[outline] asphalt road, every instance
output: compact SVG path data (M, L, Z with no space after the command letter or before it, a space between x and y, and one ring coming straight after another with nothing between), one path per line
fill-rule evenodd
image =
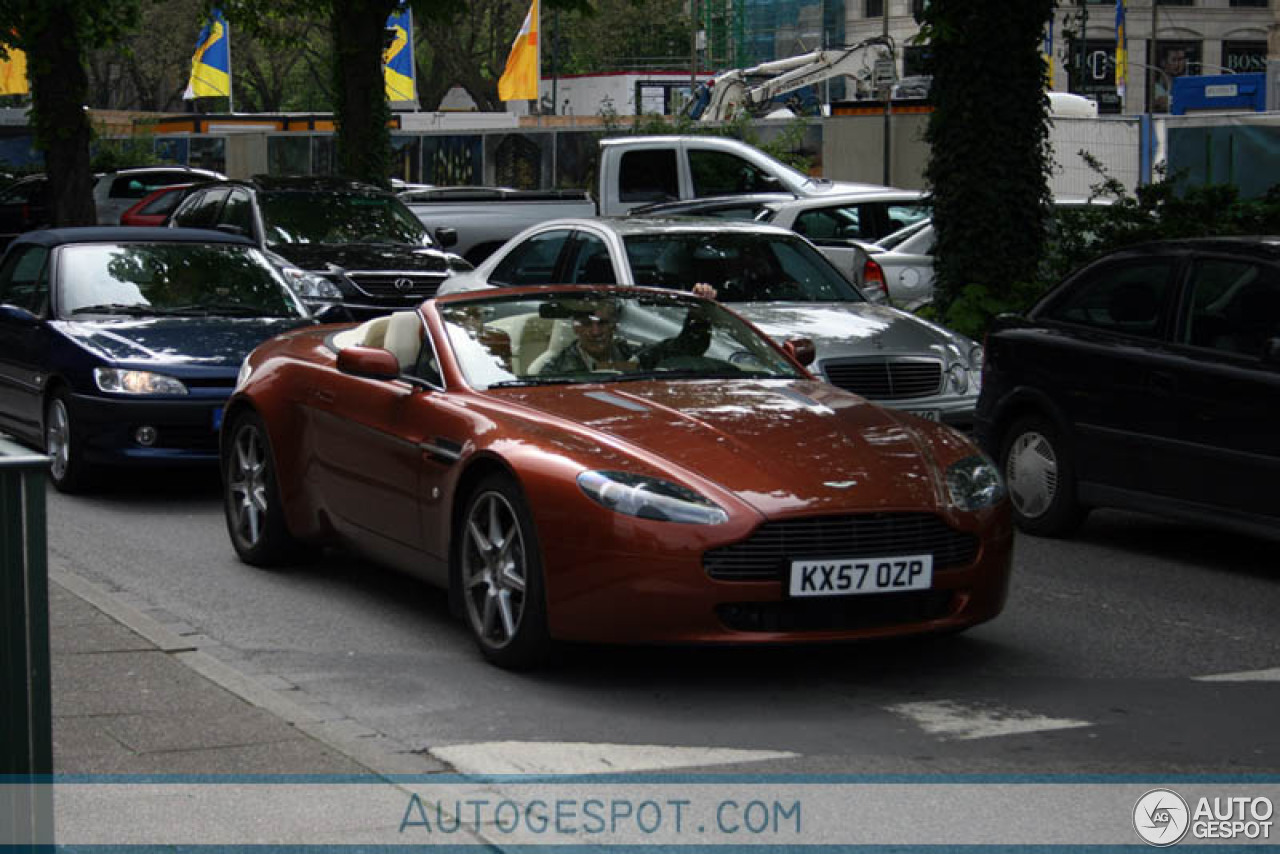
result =
M139 603L233 666L321 708L468 772L715 769L828 773L1273 773L1280 763L1275 711L1280 705L1280 547L1272 543L1131 514L1098 512L1072 542L1019 537L1011 601L999 619L957 637L810 648L710 650L590 647L567 648L553 667L535 674L509 674L483 663L461 622L449 616L444 593L345 554L329 553L316 565L273 574L239 564L224 531L216 474L139 478L88 497L48 496L50 560Z

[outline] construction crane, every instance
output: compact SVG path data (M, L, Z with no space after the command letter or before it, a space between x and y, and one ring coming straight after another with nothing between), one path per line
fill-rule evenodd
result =
M892 40L878 35L847 48L822 50L721 73L711 83L699 86L684 112L691 118L706 121L720 121L729 119L742 109L755 116L765 110L774 97L837 77L866 78L872 75L872 65L866 52L878 46L877 56L892 62L894 53Z

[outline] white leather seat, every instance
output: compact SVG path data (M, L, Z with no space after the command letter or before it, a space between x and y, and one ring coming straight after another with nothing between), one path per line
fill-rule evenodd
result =
M410 371L415 364L423 343L423 326L421 318L416 311L394 312L389 316L384 338L381 346L394 354L399 362L402 371Z

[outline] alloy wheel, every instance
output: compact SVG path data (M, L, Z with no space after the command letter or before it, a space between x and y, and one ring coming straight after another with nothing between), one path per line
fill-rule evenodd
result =
M66 477L70 466L71 440L70 419L65 403L59 396L52 400L49 406L46 428L46 447L50 460L50 470L54 481L63 481Z
M261 541L265 527L268 510L267 495L267 450L262 435L255 425L249 424L242 427L236 432L227 472L227 488L234 529L246 546L254 547Z
M509 644L519 631L525 605L527 568L525 548L516 511L504 496L496 492L485 492L473 503L466 520L461 569L462 583L469 620L478 637L487 646L501 648Z

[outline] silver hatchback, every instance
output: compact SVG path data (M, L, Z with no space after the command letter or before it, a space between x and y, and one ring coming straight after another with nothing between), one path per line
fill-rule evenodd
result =
M981 375L982 348L973 341L901 310L871 303L813 245L790 230L762 223L690 219L603 218L554 220L529 229L513 238L473 271L452 276L440 287L440 294L492 286L565 284L630 284L687 290L704 281L717 289L717 298L778 341L802 337L814 340L817 357L812 369L832 384L883 404L964 429L971 428Z

